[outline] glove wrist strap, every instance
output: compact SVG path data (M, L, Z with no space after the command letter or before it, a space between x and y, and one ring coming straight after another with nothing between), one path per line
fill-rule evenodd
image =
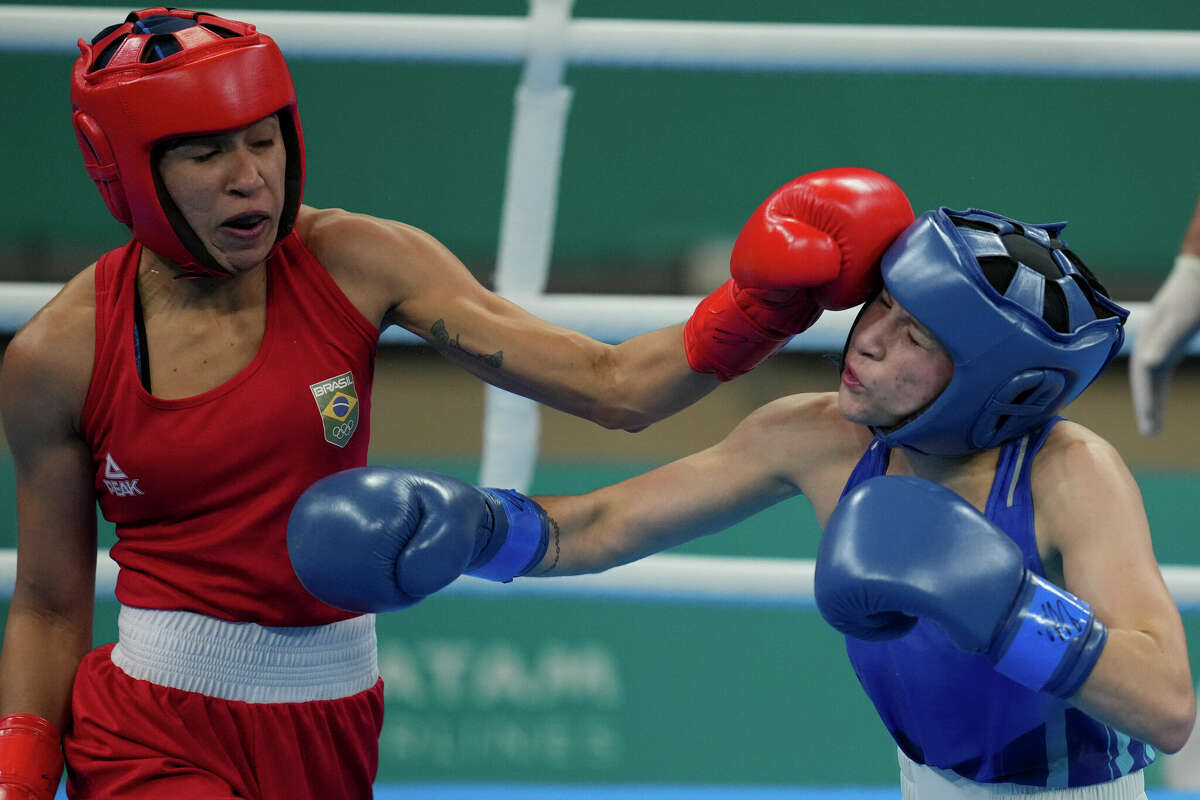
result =
M1042 578L1027 571L1012 611L990 652L996 670L1026 687L1065 699L1075 694L1092 671L1106 642L1107 630L1103 623L1095 617L1088 603Z
M517 491L486 488L480 489L492 513L494 525L491 537L487 545L468 570L468 575L499 582L510 582L514 578L525 574L539 563L545 555L549 540L549 522L544 510L535 502Z
M33 714L18 713L0 717L0 788L6 786L16 786L26 790L37 800L52 800L57 789L63 768L63 759L60 734L50 722Z
M689 364L695 372L716 374L720 380L726 381L750 371L758 364L784 346L791 336L771 334L755 323L737 303L735 297L735 285L732 278L703 299L685 325L684 332L685 350Z

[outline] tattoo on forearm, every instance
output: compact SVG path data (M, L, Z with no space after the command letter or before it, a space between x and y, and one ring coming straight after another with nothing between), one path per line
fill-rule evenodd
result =
M552 562L538 573L540 575L545 575L553 571L556 567L560 557L560 526L554 518L547 515L547 518L553 530L554 557Z
M431 327L430 332L435 342L441 345L458 350L468 356L480 361L485 365L491 368L498 369L502 366L503 358L503 351L497 351L491 354L474 353L463 348L460 343L460 337L456 333L452 338L446 328L444 320L439 319Z

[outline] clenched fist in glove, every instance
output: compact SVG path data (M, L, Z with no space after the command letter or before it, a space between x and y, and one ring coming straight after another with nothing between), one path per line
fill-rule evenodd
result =
M744 225L734 245L731 260L731 279L702 301L685 326L685 348L691 369L727 380L748 371L783 346L791 336L810 327L824 309L841 310L864 302L879 285L878 263L884 251L914 219L911 207L902 190L886 176L864 168L834 168L811 173L789 182L766 199Z

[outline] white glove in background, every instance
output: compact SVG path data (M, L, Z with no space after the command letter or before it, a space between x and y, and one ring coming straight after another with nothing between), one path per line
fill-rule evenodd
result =
M1200 326L1200 256L1182 252L1177 257L1170 275L1160 287L1149 305L1146 318L1142 320L1132 349L1129 370L1134 410L1138 429L1143 436L1153 436L1161 430L1163 413L1171 374L1182 357L1191 338Z

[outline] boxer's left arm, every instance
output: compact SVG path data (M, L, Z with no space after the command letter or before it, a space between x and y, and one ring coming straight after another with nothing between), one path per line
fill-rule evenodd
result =
M1059 423L1033 465L1033 484L1039 544L1048 573L1073 593L1087 600L1108 629L1108 640L1092 672L1072 702L1089 713L1142 740L1157 742L1158 748L1170 753L1182 746L1192 728L1195 704L1181 617L1166 588L1153 551L1150 530L1137 484L1113 446L1081 426L1065 422Z
M537 497L552 523L553 538L541 563L529 572L530 577L559 576L599 572L670 549L693 539L720 531L795 493L796 488L763 471L760 464L750 459L730 460L730 443L726 441L652 471L584 495Z
M299 579L312 594L333 605L355 611L389 611L407 607L466 573L492 580L599 572L722 529L800 491L800 486L831 461L818 439L830 434L829 415L836 412L828 398L796 396L778 400L753 413L717 445L638 477L582 495L527 498L514 492L476 488L449 476L397 467L371 467L346 470L318 481L304 493L292 511L288 529L289 554Z
M420 335L449 360L491 384L611 428L638 430L696 401L720 384L716 377L691 370L684 351L682 324L640 335L618 345L607 344L580 333L545 322L482 286L450 251L429 234L400 223L346 212L308 210L296 229L354 304L382 330L394 323Z
M802 493L816 506L821 506L839 481L865 445L847 435L854 427L840 416L831 395L794 395L778 399L752 412L719 442L707 448L646 473L584 495L539 498L561 539L552 542L541 564L529 572L530 576L555 576L597 572L676 547L685 542L723 530L772 505Z
M335 607L358 612L385 612L407 608L466 573L504 583L525 574L540 561L550 539L550 524L539 504L515 491L479 488L442 473L401 467L371 466L348 469L322 478L306 489L292 508L287 527L287 547L292 566L302 585L315 597Z
M601 571L724 527L786 496L785 483L771 480L764 459L735 458L739 449L731 441L636 478L585 495L529 498L515 491L476 487L447 475L409 468L377 466L349 469L318 480L303 493L291 511L287 529L288 554L299 581L313 596L335 607L356 612L387 612L403 609L442 589L464 573L503 583L522 576L565 575Z

